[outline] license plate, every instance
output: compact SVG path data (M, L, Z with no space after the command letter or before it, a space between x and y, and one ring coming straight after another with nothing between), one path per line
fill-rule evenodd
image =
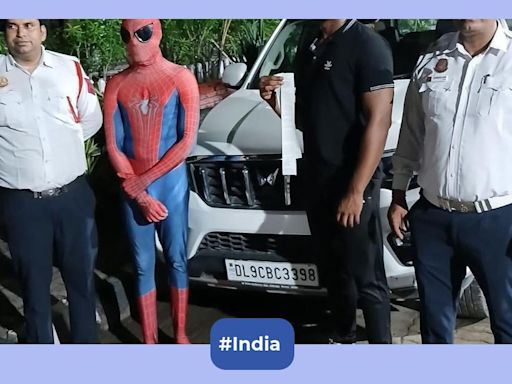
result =
M267 262L225 259L228 280L233 281L253 283L298 286L318 287L319 285L317 266L313 264L308 264L280 262Z

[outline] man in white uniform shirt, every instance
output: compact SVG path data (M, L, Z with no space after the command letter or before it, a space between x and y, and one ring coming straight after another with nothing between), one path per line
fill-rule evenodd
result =
M393 200L388 216L392 230L401 239L409 223L413 242L417 250L415 265L421 304L421 333L423 343L452 343L456 317L457 302L466 267L470 267L485 295L489 309L492 330L496 343L512 343L512 59L512 33L495 20L455 20L458 32L445 34L429 52L420 57L408 89L398 146L394 157ZM405 192L413 173L418 173L418 182L422 189L422 197L409 211L405 199Z
M53 261L59 267L67 290L69 305L72 342L91 343L97 342L95 315L95 294L93 273L96 255L96 229L94 219L95 197L84 176L86 165L84 141L98 131L102 123L100 105L90 82L76 58L45 50L42 44L46 37L46 27L37 19L5 20L4 34L9 54L0 56L0 218L5 229L14 267L22 285L26 326L26 343L53 343L50 295Z

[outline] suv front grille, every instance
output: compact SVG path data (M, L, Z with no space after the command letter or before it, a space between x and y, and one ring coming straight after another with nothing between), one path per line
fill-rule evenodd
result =
M187 160L188 164L191 189L198 194L205 203L212 207L273 210L305 210L304 197L305 199L304 184L301 159L297 163L297 176L291 176L286 179L282 174L282 166L281 159L271 155L260 156L213 156L202 158L192 158ZM391 163L391 157L389 153L382 158L382 167L384 171L384 176L382 188L391 189L392 182ZM414 176L408 188L413 189L418 187L416 176ZM288 200L286 196L285 189L289 189Z
M272 253L276 252L282 242L277 239L278 236L234 233L208 233L203 239L199 247L200 250L207 249L217 251L247 252L266 253Z
M239 233L212 232L207 234L202 240L197 253L208 252L216 252L226 254L248 254L273 255L291 260L307 255L310 259L312 255L312 241L310 236L292 235L247 234Z
M301 185L300 161L298 165L298 176L284 177L282 173L281 159L273 157L264 157L235 156L231 157L210 157L202 159L188 161L191 180L191 187L202 199L205 203L213 207L254 209L275 210L303 210L303 195ZM288 201L285 189L289 190Z

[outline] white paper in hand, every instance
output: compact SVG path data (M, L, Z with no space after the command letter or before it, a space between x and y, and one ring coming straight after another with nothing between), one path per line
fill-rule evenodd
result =
M295 94L294 77L293 73L282 73L277 75L283 77L283 84L279 89L277 96L281 112L282 136L282 171L283 175L297 175L297 159L301 158L302 154L296 133L295 120Z

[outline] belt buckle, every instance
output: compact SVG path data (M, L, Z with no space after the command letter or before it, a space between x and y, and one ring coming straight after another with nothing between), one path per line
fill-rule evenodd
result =
M57 188L53 188L42 192L42 196L45 197L50 197L57 196L59 193L59 189Z
M470 209L466 203L462 202L460 202L460 212L465 213L469 212L470 210Z
M475 212L476 210L476 208L475 203L471 202L459 202L460 204L460 209L459 211L463 213Z
M477 211L476 208L475 204L471 202L468 202L467 205L467 212L475 212Z
M465 213L471 212L475 209L474 208L471 203L459 201L455 201L451 200L449 203L451 210L458 212Z
M459 201L448 199L441 197L439 197L439 201L442 208L450 212L453 211L464 213L472 212L476 209L473 203Z
M39 192L34 192L34 197L37 198L47 198L56 197L67 191L67 189L64 185L63 187L60 187L54 188Z

